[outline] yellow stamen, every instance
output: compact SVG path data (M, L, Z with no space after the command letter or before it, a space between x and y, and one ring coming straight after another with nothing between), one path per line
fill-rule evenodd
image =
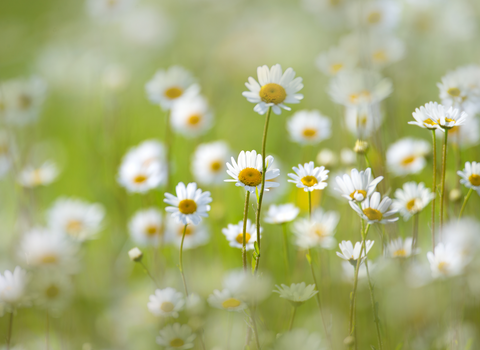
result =
M301 179L302 184L308 187L311 187L318 183L317 179L313 176L307 175Z
M140 184L146 181L147 180L147 176L141 174L134 177L133 182L137 184Z
M369 220L374 221L380 221L383 217L383 215L379 210L371 208L367 208L363 210L363 212L367 217Z
M25 94L22 94L18 96L18 105L21 110L25 110L29 108L32 104L32 98L29 96Z
M367 22L371 24L375 24L379 22L380 22L381 18L382 18L382 14L380 12L376 11L368 14L367 18Z
M194 231L191 227L192 226L187 226L186 230L185 231L185 236L187 236L191 235ZM185 227L182 225L179 230L178 233L179 236L182 236L184 231Z
M453 87L454 88L449 88L447 91L448 94L454 97L456 97L460 96L461 92L459 88Z
M441 273L446 274L448 272L448 268L449 264L447 262L441 261L443 262L438 263L438 269Z
M240 172L237 179L247 186L255 187L261 184L262 178L262 173L256 169L247 167Z
M186 215L195 213L197 209L197 206L194 200L189 199L185 199L181 201L180 202L178 208L181 213Z
M237 235L236 240L239 244L243 244L243 233L241 233ZM246 233L245 236L245 240L246 242L244 243L248 243L251 237L252 236L248 233Z
M217 172L221 170L222 166L222 163L221 162L217 160L218 161L213 161L210 165L210 167L213 172Z
M201 115L197 114L193 114L195 115L191 115L188 120L187 123L193 126L194 126L200 123L201 119Z
M176 99L182 95L183 94L183 90L179 87L171 87L164 92L164 95L169 99Z
M161 306L160 304L160 309L164 312L168 313L173 311L174 310L174 306L173 303L166 301L167 302L162 302Z
M45 254L41 259L41 263L46 264L53 264L57 263L58 259L58 257L56 255L52 254Z
M437 123L431 119L429 118L425 120L424 119L423 123L429 125L429 126L433 126L437 125Z
M67 223L66 228L67 233L74 236L79 234L83 227L83 223L81 221L77 220L71 220Z
M233 298L229 298L222 302L222 307L226 309L236 308L237 307L241 305L241 301L240 301L237 299Z
M179 338L176 338L170 341L170 346L173 347L180 347L184 345L185 344L183 340Z
M342 68L343 70L344 65L341 63L336 63L331 65L331 71L334 73L338 73Z
M316 136L317 134L317 130L312 128L307 128L303 130L303 136L307 138L312 138Z
M402 248L397 250L393 253L394 258L395 257L406 257L407 253L406 253L405 249Z
M53 299L59 295L60 291L60 290L57 286L53 285L50 285L45 291L45 296L49 299Z
M155 225L148 225L145 229L145 234L146 232L147 236L152 236L156 235L159 231L159 227Z
M367 195L367 192L363 190L357 190L353 192L350 195L351 198L354 199L355 199L355 195L357 194L361 194L363 197L365 199Z
M419 210L418 209L417 203L418 199L416 198L413 199L407 202L406 207L407 210L411 212L415 212Z
M263 86L262 86L260 90L259 95L263 102L269 103L278 104L282 103L286 98L286 92L284 88L280 85L275 83L269 83Z
M477 174L473 174L469 176L469 179L468 177L470 183L474 186L480 186L480 175Z
M414 162L416 159L416 157L414 156L409 156L405 158L401 161L401 163L403 166L407 166Z
M385 51L383 50L379 50L375 52L372 55L373 60L377 62L383 63L388 61L388 57Z

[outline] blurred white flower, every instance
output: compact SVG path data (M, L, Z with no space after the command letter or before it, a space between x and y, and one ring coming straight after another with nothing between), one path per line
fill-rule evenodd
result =
M268 274L254 275L242 269L236 269L228 272L225 276L223 282L223 286L225 289L230 291L247 303L259 303L268 297L271 293L272 285L270 276Z
M462 66L452 71L447 72L447 74L441 78L441 83L436 84L440 91L439 98L440 96L443 106L460 108L469 114L474 115L480 111L480 65L468 65L466 66Z
M295 113L287 122L287 130L292 140L302 145L312 145L317 144L322 141L329 138L331 134L331 122L329 118L322 115L319 111L315 110L309 111L303 110Z
M39 186L46 186L52 183L56 179L60 172L57 165L52 161L48 160L41 164L40 166L36 167L32 165L28 165L23 168L18 175L18 181L22 186L32 188Z
M466 162L463 171L457 171L457 173L461 178L460 182L465 186L474 190L480 195L480 162Z
M293 283L289 286L282 284L280 288L280 286L276 285L277 290L273 290L273 292L278 293L280 297L288 300L296 307L302 304L317 294L319 291L315 290L315 285L306 285L305 282L302 282L297 284Z
M102 83L105 88L110 91L114 92L118 92L123 90L129 85L130 81L130 73L127 68L123 65L117 63L113 63L108 65L102 72Z
M357 139L364 140L370 137L379 129L383 122L383 116L380 110L380 103L375 103L373 104L362 104L358 106L347 106L345 109L345 124L350 133L356 137Z
M246 91L241 94L250 102L256 104L254 111L262 115L266 113L269 107L272 107L273 112L277 115L281 113L282 108L289 111L291 108L286 106L285 103L298 103L303 99L303 95L297 93L303 88L302 79L299 77L295 78L295 72L292 68L288 68L282 75L282 69L280 65L276 64L269 69L266 65L257 68L258 83L254 78L250 77L245 85L251 91Z
M361 218L365 220L370 224L376 223L385 224L393 222L398 220L398 217L391 218L391 216L397 213L397 210L391 208L392 200L388 196L384 196L382 200L380 192L374 192L371 197L367 197L361 204L361 208L359 208L357 204L352 201L349 202L350 206L358 213Z
M134 6L137 0L87 0L86 5L87 11L90 16L98 20L111 20L118 19L129 12Z
M317 57L316 61L316 65L319 70L326 75L330 76L334 76L341 71L346 70L350 70L355 68L358 62L358 58L354 55L352 55L346 50L341 46L337 47L332 47L327 51L322 53Z
M401 11L400 2L393 0L370 0L363 3L351 3L348 9L348 13L352 28L364 27L368 30L384 31L393 29L397 26L401 18Z
M301 248L307 249L319 246L326 249L331 249L335 246L336 242L334 238L335 231L341 215L334 211L323 211L320 207L312 213L312 219L310 220L302 218L294 222L292 229L296 239L295 244Z
M129 258L133 261L135 262L139 262L141 261L143 257L143 253L138 247L134 247L128 251Z
M218 185L223 184L225 179L226 165L231 152L226 142L222 141L218 141L214 142L201 144L196 148L193 158L191 168L196 181L202 185Z
M290 173L287 175L291 178L287 181L295 184L297 188L302 188L306 192L311 192L315 190L322 190L327 187L327 183L328 175L329 170L326 170L324 166L316 167L315 168L313 161L303 164L298 164L298 168L293 166L294 173Z
M3 275L0 273L0 303L6 311L11 312L17 307L25 305L27 301L27 287L28 279L26 271L21 268L17 266L12 272L8 270L4 271Z
M404 138L389 146L386 155L387 164L390 171L395 175L400 176L419 173L426 166L426 161L425 157L430 154L431 148L429 143L423 140L410 138Z
M420 212L435 198L435 194L429 189L425 187L424 183L408 182L404 184L402 189L397 189L395 192L395 199L393 202L392 207L396 210L403 216L404 220L408 220L412 216Z
M465 148L477 145L480 140L480 122L479 118L474 116L470 116L461 126L455 126L449 130L449 142L451 142L462 148Z
M166 211L179 223L183 223L184 225L191 224L197 225L202 221L202 217L208 217L208 212L212 208L207 204L213 201L208 191L204 192L198 188L196 183L190 183L186 186L182 181L176 187L176 196L166 192L164 202L170 205L166 207Z
M4 130L0 130L0 178L6 175L12 166L13 162L13 158L15 154L14 152L15 150L13 140L11 135Z
M351 241L342 241L339 245L341 252L336 252L337 256L349 262L351 265L356 266L357 261L360 257L362 263L366 256L364 250L361 251L362 242L356 242L355 247L353 245ZM366 253L368 254L374 243L374 241L367 240L365 243Z
M214 290L212 294L208 298L208 303L213 307L229 311L241 311L247 307L247 304L239 297L235 291L231 291L227 289L223 289L222 291Z
M36 298L35 300L37 305L48 310L52 315L57 315L63 311L68 306L73 294L73 287L72 282L69 276L57 271L53 272L44 270L38 272L33 279L33 288Z
M355 163L356 161L356 155L354 151L348 148L343 148L341 151L340 156L341 162L345 165L351 165Z
M435 253L429 252L427 253L427 257L429 261L432 274L434 278L455 276L462 273L465 265L464 260L462 256L456 247L449 245L444 245L443 243L439 243L435 248Z
M314 333L310 333L306 330L302 329L295 329L281 335L276 341L273 350L289 350L293 349L310 350L323 350L324 346L323 346L321 338L318 334Z
M472 218L463 218L459 220L453 220L445 224L442 229L443 241L444 245L452 248L452 249L457 251L460 256L463 263L466 264L476 257L480 248L480 238L479 234L480 230L480 223Z
M373 194L379 182L383 180L383 175L373 179L371 168L368 168L364 171L359 172L356 168L351 170L351 175L345 174L344 173L343 177L337 176L336 180L338 187L334 189L341 193L343 197L350 201L361 202Z
M368 40L368 44L365 49L367 50L367 56L373 67L381 69L393 63L400 61L405 55L405 45L403 41L392 35L384 33L380 34L377 34L369 36L366 40Z
M185 234L183 249L193 249L206 244L210 239L210 234L208 229L205 224L201 223L197 225L188 225L186 229L184 225L176 220L169 216L167 219L167 225L165 235L165 243L173 244L175 247L180 248L182 238L185 229Z
M392 239L389 243L387 248L389 253L390 257L395 258L407 258L413 255L418 253L418 249L412 250L412 237L408 237L404 240L400 237L396 239Z
M161 330L159 336L157 336L157 344L163 346L165 350L180 350L189 349L194 347L194 342L196 335L188 325L182 325L178 323L168 325Z
M170 118L172 129L186 137L194 137L202 135L213 126L213 114L211 111L205 98L199 94L195 96L189 96L178 98L175 103L171 107L171 114Z
M243 246L243 222L242 220L237 224L228 224L227 228L223 228L222 232L225 236L231 247L240 248L240 250ZM246 250L248 251L254 249L254 244L258 238L258 233L255 224L250 221L250 219L247 219L245 238ZM260 235L263 230L263 228L260 228Z
M324 148L317 154L316 161L317 163L322 165L326 167L334 167L336 166L338 162L338 158L336 154L331 150L326 148Z
M286 204L278 205L273 204L269 207L266 218L265 217L264 221L271 224L282 224L293 221L298 215L301 210L291 203Z
M157 247L159 244L163 234L162 229L162 213L156 208L150 208L137 211L131 219L128 226L129 228L130 237L134 243L143 246L150 246Z
M169 317L178 318L180 310L181 312L185 305L185 300L182 293L172 288L169 287L164 289L156 289L154 294L149 297L149 302L147 305L150 312L156 316L161 317Z

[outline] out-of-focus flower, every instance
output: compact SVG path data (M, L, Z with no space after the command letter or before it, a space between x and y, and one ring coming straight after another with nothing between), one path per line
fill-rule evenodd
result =
M22 186L32 188L40 186L46 186L52 183L57 177L59 173L58 165L52 161L46 161L37 167L32 165L28 165L23 168L18 175L18 181Z
M478 234L480 231L480 223L472 218L463 218L460 220L453 220L445 224L442 229L443 241L445 245L457 251L461 258L463 263L465 264L469 263L472 259L478 255L478 251L480 248L480 237Z
M316 61L316 65L319 70L323 73L329 76L334 76L341 71L354 69L358 62L358 58L354 55L349 54L341 45L340 47L332 47L327 51L322 53L317 57Z
M393 174L400 176L419 173L426 165L426 161L425 157L431 152L431 146L427 141L410 138L404 138L389 146L387 150L386 157L388 167Z
M319 292L315 289L315 285L306 285L305 282L303 282L296 284L293 283L289 286L282 284L280 288L280 286L276 285L277 290L273 290L273 292L278 293L280 297L289 300L295 307L299 306L317 294Z
M187 137L194 137L202 135L209 129L212 127L213 121L213 114L210 109L206 100L203 96L197 95L195 96L189 96L178 98L171 108L171 115L170 119L173 130Z
M343 261L341 262L342 270L342 276L344 281L353 284L354 282L356 270L356 261L352 260L351 262ZM367 277L366 265L365 264L361 264L359 268L358 276L358 280L360 280L366 277ZM372 271L372 269L376 266L369 262L368 266L370 274Z
M172 325L168 325L161 330L159 336L157 336L157 344L161 345L167 350L180 350L189 349L194 347L194 342L196 335L188 325L183 325L176 323Z
M195 151L192 162L192 172L197 182L202 185L219 185L223 183L225 179L226 163L230 154L230 150L226 142L222 141L218 141L214 142L199 145Z
M368 40L367 51L367 56L373 67L378 68L383 68L393 63L400 61L404 57L405 53L405 45L403 41L394 36L384 33L381 34L371 35L365 40Z
M250 152L241 151L236 162L232 156L231 163L227 163L227 174L231 176L234 179L228 179L224 182L235 182L235 185L239 187L244 187L248 192L255 193L256 189L261 190L262 175L263 169L262 155L257 153L254 149ZM274 159L272 156L266 156L266 163L265 186L265 192L270 188L280 186L277 182L271 181L280 175L280 170L272 167Z
M326 167L334 167L336 166L338 162L338 158L336 154L331 150L326 148L323 148L317 155L316 159L317 163L321 164Z
M200 189L198 189L196 183L190 183L186 186L182 181L176 187L176 196L166 192L164 202L170 205L166 209L176 221L185 225L190 224L196 225L200 223L203 217L208 217L208 212L212 208L207 204L213 201L208 191L204 192Z
M480 122L478 117L473 117L468 118L461 126L455 126L449 130L449 141L463 148L474 146L478 144L480 140Z
M139 262L141 261L143 257L143 252L138 248L136 247L129 250L128 254L131 260L135 262Z
M178 248L180 248L182 237L185 229L185 235L183 247L184 250L189 249L193 249L209 242L210 236L208 229L203 223L196 225L188 225L186 229L184 225L171 217L167 217L167 226L165 234L165 243L172 244Z
M150 312L156 316L163 317L169 317L178 318L179 314L177 313L183 309L185 304L185 300L182 293L174 289L175 288L155 289L155 293L149 297L149 302L147 305Z
M341 193L343 197L350 201L361 202L373 194L377 185L383 178L383 176L380 176L374 179L370 168L368 168L364 171L359 172L356 168L351 170L351 175L345 174L344 173L343 177L337 176L336 181L338 186L336 190Z
M132 9L136 2L136 0L87 0L86 4L89 15L99 20L112 20L121 18L121 16L127 13Z
M460 252L456 248L451 245L444 245L443 243L439 243L435 248L435 253L429 252L427 253L427 257L429 261L432 274L434 278L455 276L462 273L465 265Z
M208 302L212 307L229 311L241 311L247 307L247 303L237 296L235 292L227 289L223 289L222 291L216 290L213 291L213 294L209 295Z
M350 21L353 28L357 28L361 26L370 30L383 31L392 29L397 26L401 18L401 10L400 3L394 0L371 0L361 4L357 3L353 3L349 6L348 11Z
M351 149L347 148L343 148L341 151L340 156L341 162L345 165L351 165L355 163L356 159L356 155Z
M431 190L425 187L424 183L407 182L403 185L403 189L397 189L395 192L395 199L392 206L395 209L403 216L404 220L408 220L412 216L420 212L434 199L435 195Z
M124 90L128 85L130 81L130 73L125 66L120 64L116 63L115 64L111 64L106 67L103 71L102 76L102 83L105 88L110 91L114 92L118 92Z
M314 14L317 18L319 23L324 26L324 28L330 30L328 31L341 29L345 26L346 12L345 12L349 1L343 0L301 0L301 4L305 11L309 14Z
M26 271L21 268L17 266L12 272L8 270L4 271L3 275L0 273L0 304L4 307L6 311L11 312L17 307L25 305L27 301L27 296L26 292L28 280Z
M400 237L399 238L392 240L388 245L388 251L389 255L393 258L407 258L413 255L418 253L418 249L412 250L412 237L409 237L404 240Z
M36 304L43 308L47 308L50 313L57 314L64 310L68 305L71 299L73 292L73 286L69 276L57 271L53 273L50 271L41 271L36 275L34 276L33 285L34 285L33 289L36 294Z
M435 102L430 102L419 108L416 108L412 114L415 120L408 122L408 124L420 126L420 127L432 130L437 129L440 127L437 120L436 120L434 114L433 116L433 111L436 107L437 103Z
M187 297L186 299L185 308L187 312L191 315L199 315L204 313L205 309L205 305L204 301L198 294L194 293L190 293Z
M277 339L274 346L274 350L290 350L296 348L304 350L322 350L323 346L321 338L318 334L314 333L310 333L306 330L302 329L295 329L285 333Z
M362 242L356 242L355 247L353 245L351 241L342 241L339 245L341 252L336 252L337 256L347 261L354 266L356 266L357 260L361 257L362 263L366 256L364 250L361 251ZM366 253L368 254L374 243L374 241L367 240L365 243Z
M381 112L379 103L372 104L364 104L354 107L346 107L345 112L345 123L348 131L358 139L365 139L372 136L373 133L379 129L383 122L383 116Z
M312 145L317 144L322 141L329 138L331 133L331 123L330 119L322 115L319 111L315 110L309 111L303 110L295 113L287 122L287 130L289 133L291 139L295 142L305 145L309 144Z
M440 91L440 97L444 106L451 107L460 108L469 114L474 115L480 111L480 66L476 65L467 65L448 72L437 85Z
M313 161L312 161L303 165L299 163L298 168L293 166L294 173L289 173L288 175L291 179L288 180L288 182L294 183L297 188L302 188L306 192L311 192L315 190L321 190L327 187L327 182L328 174L329 170L326 170L324 166L319 167L315 167Z
M228 241L231 247L242 248L243 246L243 221L241 221L237 224L228 224L227 228L223 228L222 231ZM245 237L246 250L248 251L254 249L254 244L258 238L258 232L255 224L253 224L248 218L247 221ZM264 230L260 227L260 234Z
M97 203L91 204L80 199L68 198L58 198L49 210L47 214L48 227L53 231L69 235L74 239L80 241L91 239L100 231L105 212L103 206Z
M300 209L293 204L287 203L288 204L278 205L273 204L269 207L265 221L266 222L272 224L282 224L293 221L299 213Z
M336 242L334 238L335 230L340 218L339 214L334 211L325 212L319 208L312 213L312 220L304 219L300 219L294 222L292 230L296 238L295 242L298 247L306 249L319 246L327 249L331 249L335 246Z
M262 115L266 113L270 106L275 114L280 114L282 108L286 110L292 110L284 104L289 103L298 103L303 99L303 95L298 93L303 87L302 78L299 77L295 78L295 72L292 68L288 68L282 75L282 69L280 65L276 64L269 69L266 65L257 68L258 82L251 76L245 84L250 91L246 91L241 94L250 102L256 104L254 111Z
M133 242L141 246L150 246L157 247L160 242L162 234L162 213L156 208L150 208L137 211L131 219L129 223L129 230L130 236Z
M361 204L361 209L355 202L351 201L349 203L352 208L357 212L362 219L366 220L369 224L378 223L384 224L393 222L398 220L398 217L392 218L390 217L398 212L395 209L389 210L393 201L386 195L382 200L380 193L374 192L371 197L367 197Z
M253 304L258 303L266 299L271 294L272 288L271 278L268 274L254 275L242 269L236 269L227 273L223 281L223 287L228 290L233 292L248 304Z
M463 171L458 171L457 173L461 178L460 182L465 186L474 190L480 195L480 163L474 162L466 162Z

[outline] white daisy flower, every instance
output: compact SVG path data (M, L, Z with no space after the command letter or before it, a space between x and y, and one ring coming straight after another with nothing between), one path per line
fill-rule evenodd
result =
M429 252L427 253L427 257L429 261L432 274L432 277L436 278L443 277L448 277L458 275L462 273L465 266L465 262L460 253L456 248L451 245L444 245L443 243L439 243L435 248L435 253Z
M202 135L213 126L213 114L209 107L206 99L203 96L197 95L195 96L179 98L171 108L171 115L170 119L173 130L181 134L186 137L194 137Z
M408 220L412 216L420 212L435 198L435 194L429 189L425 187L424 183L407 182L403 185L403 189L397 189L395 193L396 198L393 202L392 207L396 210L403 216L404 220Z
M176 221L185 225L190 224L196 225L200 223L203 217L208 217L208 212L212 208L207 204L213 201L208 191L204 192L200 189L197 189L197 183L190 183L186 186L182 181L176 187L176 196L166 192L164 202L171 205L165 208Z
M33 287L36 296L35 303L43 308L48 309L49 313L58 314L68 306L73 294L73 287L72 282L68 275L58 272L45 271L43 270L34 276Z
M158 247L161 240L162 233L162 213L156 208L149 208L137 211L131 219L128 226L129 228L130 237L134 243L140 246L149 246Z
M398 220L398 217L392 218L390 217L398 212L395 209L389 210L393 201L387 196L382 199L379 192L374 192L371 197L367 197L361 204L361 208L359 208L357 204L352 201L349 202L350 206L358 213L360 217L368 222L368 224L379 223L384 224L393 222Z
M229 311L241 311L245 309L247 305L237 294L227 289L223 289L222 291L214 290L212 294L208 298L208 303L213 307Z
M442 236L444 244L459 252L463 262L466 264L472 260L478 255L478 251L480 247L480 237L478 234L480 231L480 223L472 218L463 218L459 220L453 220L445 224L442 229Z
M126 161L124 160L120 166L117 178L118 183L130 193L145 193L160 186L166 178L165 173L158 162L153 162L146 166L142 162L130 160Z
M243 219L237 224L228 224L227 228L223 228L222 231L228 241L230 246L233 247L243 249ZM254 249L254 244L258 238L258 233L256 227L256 225L251 222L249 218L247 221L245 238L246 250L248 251ZM263 230L263 228L260 228L260 235Z
M312 220L304 219L300 219L294 222L293 225L292 230L296 238L296 245L304 249L320 246L326 249L331 249L335 246L336 242L334 238L335 230L340 218L339 214L334 211L330 211L324 212L320 207L312 213Z
M368 168L364 171L359 172L356 168L351 170L351 175L345 174L344 173L343 177L337 176L336 181L338 187L334 189L341 193L343 197L350 201L361 202L372 195L380 181L383 180L383 176L380 176L374 179L370 168Z
M91 17L98 19L105 20L109 20L118 19L122 16L128 13L133 7L137 0L88 0L86 3L87 11Z
M353 2L349 8L349 17L352 27L355 28L363 27L372 30L382 31L389 30L397 26L401 18L401 8L399 2L392 0L372 0L361 4Z
M357 106L347 106L345 109L345 124L350 133L358 139L363 140L370 137L379 129L383 122L383 116L380 110L380 103L375 103L373 104L364 104Z
M298 215L301 210L291 203L286 204L278 205L273 204L269 207L266 218L265 217L264 221L271 224L282 224L293 221Z
M431 152L431 146L427 141L410 138L404 138L389 146L387 150L386 157L388 168L394 175L401 176L419 173L425 167L426 163L425 157Z
M6 311L11 312L17 307L24 305L27 301L27 289L28 279L26 271L21 268L17 266L12 272L8 270L4 271L3 275L0 273L0 305L4 304L3 305Z
M326 148L323 148L317 155L316 159L317 163L322 164L327 167L334 167L336 166L338 162L338 158L336 154L331 150Z
M295 329L285 333L278 337L275 343L274 348L276 350L289 350L293 349L312 350L323 350L324 346L321 338L318 334L310 332L304 329Z
M477 145L480 140L480 121L478 117L470 117L460 126L455 126L449 130L448 141L453 143L462 148L466 148Z
M355 247L353 245L351 241L342 241L339 245L341 252L336 252L337 256L347 261L354 266L356 266L357 261L360 257L362 263L366 256L364 250L361 251L362 242L356 242ZM365 243L366 253L368 253L373 246L374 241L367 240Z
M224 183L225 178L226 164L231 153L227 143L223 141L217 141L215 142L207 143L199 145L195 151L192 162L192 172L197 182L202 185L219 185Z
M57 165L52 161L46 161L38 167L28 165L21 170L18 176L18 181L21 185L25 187L32 188L40 186L46 186L52 183L56 179L60 172Z
M273 292L278 293L280 297L289 300L294 306L298 306L302 304L306 301L310 299L319 292L315 289L315 285L306 285L305 282L302 282L297 284L293 283L289 286L282 284L280 288L280 286L276 285L277 290L273 290Z
M323 73L328 76L334 76L341 71L346 70L350 70L355 68L358 62L357 56L349 54L342 46L337 47L332 47L327 51L320 54L317 58L315 63L317 68Z
M467 65L448 72L437 85L439 87L442 104L448 107L452 106L455 107L460 108L469 114L474 115L480 111L480 66L476 65Z
M39 268L58 269L70 273L75 273L78 269L78 260L76 255L78 251L78 247L76 243L72 241L64 234L48 231L42 228L35 228L25 234L20 241L19 256L27 265Z
M190 72L179 66L173 66L166 70L161 70L157 71L152 79L145 85L146 92L151 103L160 105L165 110L169 110L180 97L189 97L197 95L200 89L198 85L194 84L194 80Z
M435 102L433 103L425 104L425 112L429 115L430 119L438 124L440 128L437 128L442 131L450 129L456 126L459 126L465 123L468 118L468 114L465 112L453 107L448 108Z
M123 162L127 162L134 161L139 163L143 166L147 167L153 163L159 163L163 171L167 170L166 169L165 160L165 152L164 145L160 142L154 139L144 141L136 146L130 148L123 158Z
M457 171L457 173L461 178L460 182L468 188L475 190L480 196L480 162L466 162L463 171Z
M303 165L299 164L298 167L292 167L296 174L290 173L288 175L291 179L288 180L288 182L295 183L297 188L303 188L305 192L311 192L315 190L321 190L327 187L327 182L328 174L329 170L325 170L324 166L319 167L315 167L313 161L312 161Z
M295 113L287 122L287 130L292 140L303 145L312 145L317 144L322 141L329 138L331 134L331 122L329 118L322 115L319 111L315 110L309 111L303 110Z
M163 346L165 350L180 350L189 349L194 347L194 342L196 335L188 325L183 325L176 323L172 325L168 325L161 330L160 334L157 338L157 344Z
M430 102L419 108L416 108L412 114L415 120L408 122L408 124L420 126L422 128L426 128L432 130L437 129L440 127L438 123L433 114L433 110L435 109L438 104L435 102Z
M394 36L386 33L378 34L368 36L368 45L365 49L367 50L367 54L373 66L379 69L383 68L391 64L402 60L405 55L405 42Z
M202 223L195 225L188 225L186 229L184 225L171 217L167 217L167 226L165 234L165 243L170 243L180 249L183 233L185 229L185 235L183 248L184 250L197 248L198 247L207 244L210 239L210 234L208 228Z
M412 237L409 237L404 240L400 237L390 241L387 247L388 253L392 258L407 258L413 255L418 253L419 249L412 250Z
M182 293L174 289L169 287L164 289L156 289L154 294L150 295L149 300L150 300L147 306L150 312L156 316L161 317L169 317L178 318L179 312L183 310L185 304L185 300Z
M343 165L351 165L355 164L357 156L353 150L349 148L343 148L341 151L340 155L340 159Z
M242 269L236 269L231 271L224 277L223 284L223 288L232 292L234 295L247 303L258 303L266 299L271 294L272 286L271 279L268 274L262 274L262 276L254 275L245 271Z
M44 80L34 76L29 78L22 78L6 81L0 84L0 117L5 120L8 124L12 124L22 126L28 124L37 120L40 114L46 95L47 86Z
M224 182L235 182L235 186L243 187L248 191L254 193L256 189L261 190L262 175L263 169L262 155L257 153L254 149L250 152L241 151L236 162L232 156L231 163L227 163L227 174L231 176L234 179L228 179ZM280 186L277 182L271 181L280 175L279 169L274 169L272 166L274 159L272 156L266 156L265 192L270 188Z
M103 206L97 203L91 204L80 199L68 198L58 198L49 210L47 214L47 220L49 228L53 231L66 234L79 241L84 241L93 238L101 230L105 212Z
M254 78L250 77L245 85L251 91L246 91L241 94L250 102L256 104L254 111L262 115L266 113L269 107L272 107L273 112L277 115L281 113L281 109L292 110L284 104L289 103L298 103L303 99L303 95L298 93L303 87L302 78L298 77L294 79L295 73L292 68L288 68L282 75L282 69L280 65L276 64L269 69L266 65L257 68L258 83Z

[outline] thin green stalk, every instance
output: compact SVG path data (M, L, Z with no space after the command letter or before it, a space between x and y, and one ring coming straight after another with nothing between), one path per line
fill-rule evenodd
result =
M411 247L412 251L412 255L417 244L418 234L418 229L419 215L418 213L414 215L413 220L413 228L412 243Z
M433 199L432 198L431 227L432 249L433 253L435 252L435 217L436 193L436 141L436 137L435 130L436 129L432 130L433 146L433 176L432 191L435 195Z
M150 272L147 267L143 262L143 261L139 260L141 261L139 261L143 268L145 273L149 276L156 286L158 289L159 287L159 286L157 282L153 276Z
M253 331L257 348L259 350L261 349L259 340L257 327L255 318L255 314L254 310L251 310L251 319Z
M250 192L246 190L245 201L244 209L243 226L243 239L242 254L243 268L246 273L247 269L247 260L246 241L246 228L247 224L248 214L249 206L248 208L249 202Z
M447 147L448 137L448 133L449 129L445 130L445 135L443 147L442 168L441 190L440 209L440 229L442 229L443 223L444 212L445 192L445 181L446 167Z
M169 109L166 113L165 122L166 120L165 129L165 140L166 156L166 160L167 168L165 180L165 188L168 189L170 184L171 170L172 169L171 162L171 157L172 153L171 151L173 138L173 134L170 127L170 117L171 113Z
M6 350L9 350L10 348L12 332L13 324L13 317L14 315L13 310L10 314L8 328L6 342Z
M466 196L465 196L463 204L460 211L458 219L460 219L462 216L465 209L467 203L473 191L473 188L470 188Z
M283 231L284 255L285 269L285 273L287 277L287 283L289 283L289 285L291 281L290 278L289 257L288 247L288 243L287 228L285 223L282 224Z
M263 167L262 176L261 189L259 195L256 213L256 228L260 233L260 225L261 211L262 205L265 186L265 179L267 166L266 161L266 151L265 153L269 122L271 113L271 107L269 107L266 116L264 129L262 143L262 157ZM258 234L257 239L258 249L259 253L257 258L255 268L255 274L258 270L261 253L261 239L260 234Z
M298 308L294 307L293 306L293 310L289 325L288 331L291 331L293 326L295 315L296 317L296 309Z
M46 334L45 336L46 350L49 350L49 338L50 326L49 313L47 309L46 314Z
M182 237L179 255L179 267L182 277L185 291L185 295L188 296L188 291L185 276L183 268L183 247L186 231L188 224L185 224L183 232Z

